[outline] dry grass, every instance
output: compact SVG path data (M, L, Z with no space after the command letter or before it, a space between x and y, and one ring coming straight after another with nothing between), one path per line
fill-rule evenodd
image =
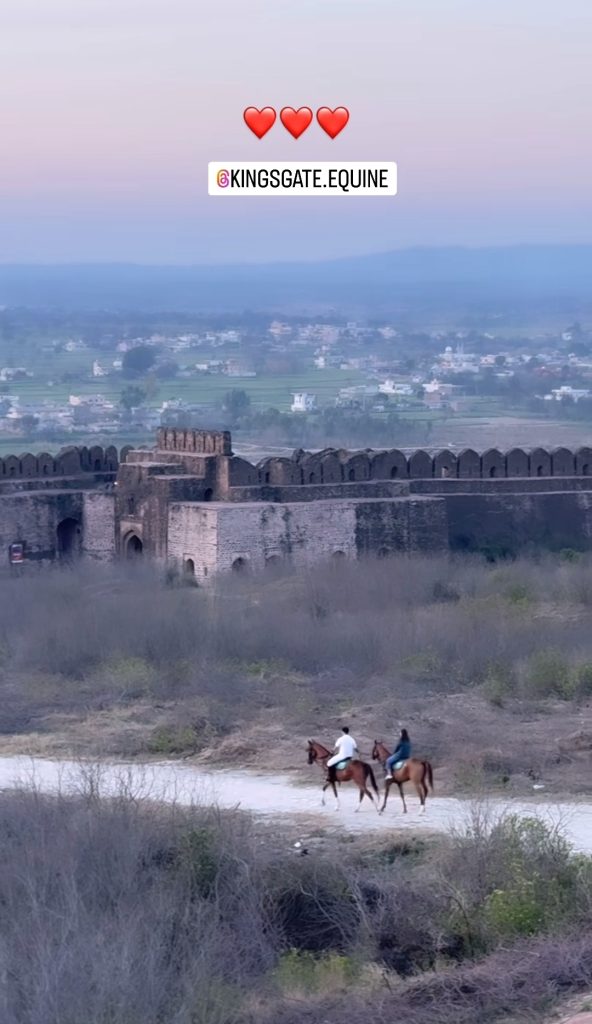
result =
M245 816L203 808L156 807L123 783L118 795L102 799L100 773L88 769L76 798L48 797L30 789L0 795L0 1018L4 1024L245 1024L337 1024L347 1018L444 1024L535 1019L561 996L589 989L592 979L591 862L572 855L560 836L535 823L506 819L491 827L477 815L469 831L436 843L386 841L370 846L342 843L335 849L312 848L306 857L297 856L282 832L257 831Z
M586 744L575 759L557 741L582 729L582 714L592 692L592 562L587 558L566 556L493 565L470 559L418 557L325 566L295 577L223 580L210 592L165 583L145 569L130 575L118 569L62 571L0 583L3 614L0 630L2 725L7 749L70 750L129 756L208 756L254 764L263 745L267 765L282 769L300 767L302 740L312 733L328 738L346 715L366 746L376 735L391 741L401 722L411 727L417 750L442 767L456 789L482 784L523 788L542 778L546 786L586 789Z

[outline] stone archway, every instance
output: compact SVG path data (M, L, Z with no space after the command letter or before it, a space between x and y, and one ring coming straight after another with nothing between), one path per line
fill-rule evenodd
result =
M60 560L70 560L76 557L80 554L82 538L82 530L80 522L76 519L72 517L67 517L58 524L56 533L57 541L57 552Z
M143 543L139 536L134 533L129 533L125 539L124 544L124 548L125 556L129 559L133 559L142 555L143 551Z

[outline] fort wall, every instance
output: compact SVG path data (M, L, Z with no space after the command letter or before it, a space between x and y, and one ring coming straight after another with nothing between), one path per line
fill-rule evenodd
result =
M164 451L180 451L211 455L232 456L231 435L229 431L219 431L192 429L168 428L160 428L157 432L157 449Z
M26 562L40 564L53 562L59 556L59 540L58 527L65 522L71 529L71 542L74 549L81 543L83 519L83 494L79 491L68 490L62 491L17 492L3 496L0 505L0 545L6 559L10 544L19 543L24 545Z
M85 474L116 474L120 459L116 448L112 446L105 448L100 446L82 447L69 446L61 449L55 457L45 452L37 454L26 452L19 455L8 455L0 459L0 483L21 479L46 479L77 476Z
M356 516L354 503L341 500L337 502L323 501L314 504L215 504L200 508L190 504L172 505L169 516L169 560L182 569L188 557L193 560L197 578L216 572L241 568L259 571L276 561L289 561L294 568L312 566L329 557L356 556Z
M400 552L453 550L519 550L528 546L592 548L592 447L500 451L496 449L405 453L399 449L352 452L335 448L316 452L295 451L291 457L267 458L255 465L233 454L229 432L162 428L154 448L141 449L88 446L63 448L57 455L24 453L0 458L0 543L8 554L15 543L24 545L26 563L45 564L76 553L98 560L142 554L163 564L190 565L202 579L233 566L259 568L276 559L307 566L332 557L387 556Z
M573 451L563 448L548 450L540 448L529 450L514 448L504 452L493 448L480 453L472 449L466 449L456 452L448 449L434 453L420 449L408 455L398 449L379 451L351 452L328 450L319 453L295 452L292 459L271 457L258 463L259 483L286 486L377 480L436 479L492 479L496 478L592 476L592 448L585 446Z
M549 550L574 549L586 550L592 548L592 491L558 491L469 495L459 494L446 497L449 548L459 551L483 551L489 549L493 552L517 554L520 550L542 548Z
M114 554L115 522L115 504L113 494L94 491L87 491L82 493L82 554L92 560L102 562L112 561Z
M419 498L412 500L323 500L312 503L212 504L208 506L181 503L172 505L169 510L168 559L182 571L191 559L192 570L198 578L205 578L216 572L240 568L260 571L271 564L286 563L295 568L310 567L335 557L355 558L376 553L384 557L405 551L430 552L446 550L448 543L448 532L445 501L440 498Z

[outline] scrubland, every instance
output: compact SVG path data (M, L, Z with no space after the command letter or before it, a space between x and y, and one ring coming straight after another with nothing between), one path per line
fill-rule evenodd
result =
M559 998L585 992L592 982L592 860L572 854L560 835L534 820L503 819L492 826L476 810L470 829L437 842L393 839L370 845L334 841L298 855L281 831L271 833L236 812L152 805L123 788L113 799L101 799L99 786L88 776L77 797L45 796L29 788L0 796L0 1017L4 1024L313 1024L338 1024L345 1019L426 1024L540 1020Z
M171 575L164 580L146 566L135 570L88 566L1 580L0 658L2 714L0 751L150 758L182 756L222 763L304 771L304 744L309 736L330 742L341 723L347 719L367 755L374 737L392 742L402 724L410 729L416 752L434 762L440 791L475 791L490 788L524 792L539 784L559 793L591 791L589 705L592 694L592 559L569 551L557 555L490 564L483 559L410 557L324 564L302 575L230 576L208 590Z
M565 997L585 1007L592 981L592 859L573 853L558 830L511 815L490 822L477 800L470 827L439 839L318 834L296 849L289 822L274 828L236 812L155 804L123 785L116 797L101 797L100 775L86 768L77 795L46 796L31 786L0 794L0 1020L5 1024L337 1024L345 1019L432 1024L540 1022ZM558 791L590 791L588 707L592 692L592 564L586 556L565 553L505 563L449 558L412 558L324 565L304 575L232 576L207 591L173 575L164 580L144 566L133 571L89 566L2 580L0 587L1 750L147 758L176 756L307 773L303 745L310 733L329 739L346 718L366 751L375 735L390 737L404 722L420 751L436 765L437 790L522 792L536 784Z

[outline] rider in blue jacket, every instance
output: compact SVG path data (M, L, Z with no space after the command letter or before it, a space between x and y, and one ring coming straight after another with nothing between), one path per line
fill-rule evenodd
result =
M408 760L411 756L411 744L407 729L402 729L398 744L392 755L386 761L387 772L386 779L393 779L392 773L396 763Z

